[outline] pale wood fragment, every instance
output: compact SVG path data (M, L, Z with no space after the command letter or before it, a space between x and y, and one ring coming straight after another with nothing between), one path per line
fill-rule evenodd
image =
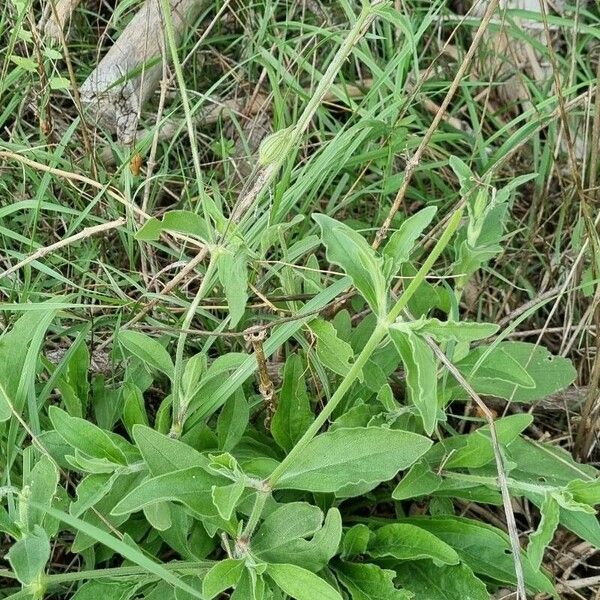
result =
M160 0L146 0L108 52L80 88L81 99L91 120L117 133L120 143L128 144L133 141L141 108L155 90L162 76L162 59L166 51L165 29ZM206 0L169 0L174 31L178 38L191 23Z

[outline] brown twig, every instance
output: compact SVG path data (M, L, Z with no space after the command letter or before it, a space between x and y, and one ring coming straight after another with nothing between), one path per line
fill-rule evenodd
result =
M488 5L472 42L462 62L438 111L430 125L417 149L406 165L403 181L384 222L377 232L372 245L376 250L386 238L393 219L401 206L415 171L419 164L427 148L432 137L438 128L469 66L477 48L498 5L499 0L491 0Z
M11 267L0 273L0 280L19 270L23 267L41 258L62 248L97 234L102 233L121 226L125 223L125 219L121 218L116 220L98 225L84 228L81 232L60 240L53 244L40 248L30 255Z

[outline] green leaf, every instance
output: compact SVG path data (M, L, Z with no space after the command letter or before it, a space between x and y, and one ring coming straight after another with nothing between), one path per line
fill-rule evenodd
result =
M238 559L226 559L219 562L211 568L205 576L202 583L202 591L203 595L207 600L211 600L226 590L235 587L240 579L244 570L244 560Z
M0 422L8 420L12 415L10 403L18 415L25 404L30 388L32 392L35 381L35 372L37 365L37 357L44 341L44 334L58 310L45 307L31 312L27 312L17 320L11 329L0 336ZM27 360L28 354L32 359Z
M126 383L123 389L123 403L122 420L128 432L131 433L134 425L139 424L148 426L149 425L142 392L137 386L131 383Z
M426 335L430 336L438 342L447 342L451 341L460 342L470 342L490 337L498 331L499 326L494 324L460 321L462 322L450 321L441 321L437 318L425 319L424 318L416 321L399 324L400 328L407 327L419 335Z
M319 318L310 322L309 327L316 339L316 352L317 356L323 365L339 375L346 375L354 359L354 353L350 344L338 338L336 330L332 323Z
M298 354L291 354L286 361L283 373L283 383L279 395L278 405L271 421L271 433L279 446L284 450L289 452L311 424L314 419L307 391L304 374L305 368L302 360Z
M266 561L271 559L261 556L265 553L269 553L270 557L276 556L282 547L294 540L314 534L321 526L323 519L323 512L317 507L304 502L292 502L283 505L267 516L252 539L251 546L254 553Z
M268 515L251 542L252 551L263 561L273 563L291 563L313 571L320 571L336 553L340 542L342 530L341 514L334 508L329 510L322 528L323 515L319 508L306 503L296 502L284 505ZM313 536L310 540L304 539Z
M256 570L251 568L244 569L233 593L230 597L230 600L265 600L265 587L263 578L257 574Z
M71 83L69 79L64 77L58 76L50 77L48 81L49 85L52 90L63 90L70 89Z
M228 327L235 328L244 314L248 297L247 289L248 287L248 280L247 257L240 247L221 251L217 255L217 266L218 276L225 293L229 309L230 322Z
M415 405L422 419L425 432L430 436L433 432L437 423L438 411L437 386L437 364L433 351L425 342L412 332L402 332L392 326L389 330L390 336L403 361L406 375L406 382L411 402Z
M29 488L29 499L42 506L47 507L51 506L52 502L57 490L59 478L58 470L55 464L48 456L43 454L33 468L27 479L27 484ZM28 527L29 531L33 530L36 525L43 525L45 514L44 510L40 510L35 508L28 509Z
M397 500L405 500L415 498L426 495L428 495L438 489L441 485L443 480L441 476L431 470L427 462L423 461L412 466L410 470L400 481L392 493L392 497Z
M441 517L429 518L421 517L403 521L425 529L439 538L455 549L461 560L469 566L476 574L480 574L500 582L512 585L516 585L516 579L509 537L499 529L470 519L459 517ZM542 573L531 566L526 555L522 552L522 563L526 588L531 594L543 592L551 595L555 593L554 587L548 578Z
M223 486L214 486L212 489L212 496L213 502L219 513L224 520L228 520L230 519L239 500L244 490L244 485L243 481L239 481Z
M147 335L136 331L122 330L118 334L118 340L128 352L140 360L145 365L149 368L157 370L165 374L172 380L174 375L174 368L172 360L166 349L159 342Z
M540 509L541 515L541 520L535 532L530 535L527 549L527 553L530 563L534 569L539 569L541 566L545 550L552 540L557 527L559 523L560 512L558 503L551 495L547 495Z
M398 582L414 594L415 600L491 600L484 583L474 575L472 570L466 564L439 567L430 561L417 561L408 563L400 564L395 567Z
M592 506L600 504L600 479L596 479L595 481L585 481L578 479L570 481L567 486L567 491L572 494L575 501Z
M337 553L342 535L342 518L340 512L337 508L330 508L326 515L324 525L309 539L297 538L291 541L280 549L281 553L278 557L270 557L271 562L283 562L281 556L285 555L285 562L297 565L314 572L320 572ZM264 553L263 556L272 555L269 553Z
M489 425L486 425L469 434L464 437L466 444L451 454L445 464L446 468L476 468L486 465L494 459L494 454ZM533 416L528 414L515 414L495 421L495 428L499 443L509 446L533 421Z
M408 600L413 596L403 590L397 589L394 584L395 572L391 570L383 569L377 565L365 563L360 564L341 561L334 567L339 580L348 591L353 600Z
M87 420L70 416L63 410L55 406L51 406L48 411L49 416L56 431L69 445L94 458L107 460L113 463L123 465L127 463L127 459L121 448L116 445L108 433Z
M31 73L35 73L38 68L38 63L33 59L20 56L16 55L11 55L10 60L25 71Z
M476 180L474 175L469 167L466 163L456 156L453 155L449 157L449 165L458 177L461 188L461 194L466 195L469 193L475 184Z
M267 566L267 573L273 580L284 592L296 600L314 600L318 598L320 600L342 600L341 596L334 588L319 577L307 570L297 566L288 564L271 564Z
M433 559L436 563L449 564L458 564L459 556L453 548L429 532L416 526L405 523L394 523L377 529L371 539L366 553L374 558L392 557L401 560L416 560L426 558Z
M213 516L218 513L212 499L212 487L227 484L228 480L208 473L200 467L191 467L151 478L143 482L122 499L111 511L111 515L120 515L134 513L152 504L165 501L173 501L180 502L200 516Z
M554 356L546 349L537 345L523 342L502 342L487 354L489 347L479 347L474 350L464 359L455 365L465 375L478 393L509 399L516 402L532 402L542 399L567 387L575 380L576 372L570 360ZM473 369L483 356L485 352L486 357L473 375Z
M388 278L396 275L401 265L409 260L410 254L418 238L425 229L431 222L437 210L435 206L430 206L423 209L407 219L402 223L398 230L391 235L383 250L383 255L388 259L386 266Z
M241 387L232 397L228 399L218 417L216 430L220 449L225 452L230 452L237 445L244 433L248 425L249 417L249 406Z
M171 511L169 502L158 502L144 507L143 510L144 515L151 526L158 531L164 531L169 530L172 526Z
M210 460L185 442L171 438L152 429L141 425L134 425L133 430L133 437L152 475L157 476L192 467L201 467L207 470Z
M370 529L365 524L358 524L345 531L343 538L340 553L340 557L345 560L351 559L366 553L370 538L372 534Z
M383 273L382 261L361 235L342 223L323 214L314 214L313 218L320 226L322 233L322 238L327 250L327 258L330 262L339 266L352 278L354 285L377 315L383 315L387 307L387 296L386 283Z
M78 517L91 507L101 500L111 489L118 474L102 473L92 473L83 478L77 486L77 500L72 502L69 507L69 513L74 516Z
M210 229L203 218L199 215L191 211L179 210L175 210L166 212L161 221L153 217L147 221L138 231L135 236L136 239L142 241L154 241L158 240L162 231L171 231L200 238L204 241L211 241L211 236Z
M42 527L35 525L32 531L27 533L20 539L13 544L6 555L6 558L11 566L18 580L24 585L28 585L34 583L44 572L46 564L50 557L51 548L48 536Z
M348 485L362 482L374 484L391 479L399 470L407 468L422 456L431 445L431 441L424 437L410 432L380 428L342 428L316 436L299 454L296 460L275 486L280 489L295 489L319 492L334 492Z

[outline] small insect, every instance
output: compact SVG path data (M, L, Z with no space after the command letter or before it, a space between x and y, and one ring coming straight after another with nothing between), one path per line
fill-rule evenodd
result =
M136 152L132 157L130 163L130 171L134 176L138 176L140 173L143 161L141 155Z

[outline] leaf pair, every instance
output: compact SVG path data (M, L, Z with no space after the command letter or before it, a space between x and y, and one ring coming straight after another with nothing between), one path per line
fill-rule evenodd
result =
M343 223L322 214L312 215L320 227L322 240L327 250L327 259L332 263L341 267L352 279L354 286L365 299L375 314L382 316L386 313L388 306L388 290L391 280L397 273L402 264L407 261L418 237L431 221L436 211L435 207L428 207L406 220L398 230L393 234L380 255L374 250L360 234Z

